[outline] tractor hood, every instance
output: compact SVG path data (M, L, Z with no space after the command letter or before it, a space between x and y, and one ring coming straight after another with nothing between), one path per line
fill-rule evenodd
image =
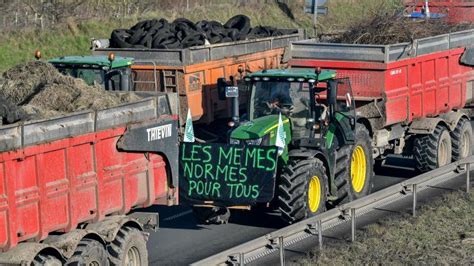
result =
M233 130L231 134L231 138L238 139L256 139L261 138L272 131L277 129L278 125L278 115L270 115L268 116L261 117L251 121L242 123L237 128ZM283 123L285 131L289 131L289 119L283 116Z

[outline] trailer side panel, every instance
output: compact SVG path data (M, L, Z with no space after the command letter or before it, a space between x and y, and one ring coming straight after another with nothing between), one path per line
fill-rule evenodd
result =
M291 67L319 67L337 70L339 77L350 77L356 100L362 101L385 100L385 125L389 125L402 122L410 122L418 118L435 116L456 109L462 108L469 101L467 95L473 95L468 89L468 84L474 80L474 69L459 63L461 57L464 52L465 48L458 48L385 63L308 59L294 59L289 62Z

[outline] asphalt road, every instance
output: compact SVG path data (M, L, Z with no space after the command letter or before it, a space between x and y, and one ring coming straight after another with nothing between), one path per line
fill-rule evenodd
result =
M357 228L361 228L369 224L371 224L384 217L392 215L399 215L403 213L411 213L412 209L412 196L403 199L380 207L370 211L364 215L357 218ZM417 193L417 202L418 206L431 201L435 197L439 197L444 193L451 192L465 185L465 175L461 174L456 178L439 184ZM307 251L316 249L318 242L317 236L312 236L295 244L285 248L285 261L289 264L293 264L302 258L306 258ZM350 220L327 231L323 234L323 247L329 243L333 246L338 245L349 245L351 236L351 224ZM280 261L279 252L273 252L272 254L251 262L247 265L279 265Z
M265 213L261 211L233 211L229 224L221 225L198 225L195 220L190 209L184 206L168 207L155 206L146 210L151 211L158 211L160 215L160 230L150 236L148 243L149 260L151 265L186 265L255 238L266 234L285 225L280 219L278 213ZM414 172L412 166L412 160L398 157L390 157L380 169L376 169L375 186L375 190L381 189L414 176Z

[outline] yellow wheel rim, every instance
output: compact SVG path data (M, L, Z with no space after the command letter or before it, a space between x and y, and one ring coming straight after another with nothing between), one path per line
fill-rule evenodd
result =
M318 176L313 176L310 181L309 183L308 196L308 203L310 211L314 213L318 211L321 199L321 185L320 180Z
M352 186L354 190L354 191L358 193L362 191L364 187L366 179L366 170L367 166L366 161L366 157L364 149L360 146L356 146L352 154L351 165L351 174Z

